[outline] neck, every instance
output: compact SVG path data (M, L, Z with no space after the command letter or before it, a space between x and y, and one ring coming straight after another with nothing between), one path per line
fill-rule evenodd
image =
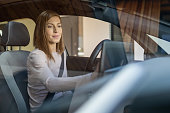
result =
M51 52L56 52L56 44L49 44L50 53Z

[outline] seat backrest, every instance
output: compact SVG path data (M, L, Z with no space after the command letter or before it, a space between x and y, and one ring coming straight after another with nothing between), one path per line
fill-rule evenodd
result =
M3 52L0 56L0 88L2 88L0 91L1 98L0 99L0 112L3 113L28 113L29 111L29 97L27 91L27 70L26 68L27 58L29 54L29 52L27 51L17 50L19 51L7 51ZM24 24L16 22L9 22L5 27L3 30L3 33L1 41L1 45L6 46L24 46L28 45L30 39L28 30Z

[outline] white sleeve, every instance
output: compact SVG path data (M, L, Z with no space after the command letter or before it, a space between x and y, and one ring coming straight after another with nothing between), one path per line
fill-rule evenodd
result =
M86 83L90 81L91 79L91 73L88 74L79 76L69 77L62 77L58 78L54 77L49 77L47 81L46 80L46 85L50 92L62 91L66 91L69 90L74 89L78 82L79 83L83 81L83 83Z
M28 70L31 76L31 78L38 80L44 84L46 83L46 81L49 77L53 77L54 76L50 69L48 68L48 64L47 59L45 53L44 53L41 51L38 51L30 53L30 56L29 54L27 65L28 63L28 69L30 70Z
M47 62L46 58L47 59L45 55L41 53L31 53L29 56L29 60L32 65L31 70L32 76L33 74L36 79L36 80L40 80L46 87L48 91L52 92L56 92L70 90L74 88L78 82L83 81L81 80L86 81L90 81L91 79L91 74L84 75L80 76L70 77L54 77L53 73L51 71L48 66ZM65 68L64 70L66 70Z

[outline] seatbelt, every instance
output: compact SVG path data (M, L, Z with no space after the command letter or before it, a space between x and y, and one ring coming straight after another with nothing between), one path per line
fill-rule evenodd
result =
M1 69L5 79L10 90L14 98L18 108L19 113L27 113L27 108L23 97L18 87L14 78L12 70L6 61L6 65L4 64L5 65L1 65Z
M59 72L58 77L62 77L64 69L64 52L62 55L62 59L60 67L60 71Z
M58 77L62 77L64 69L64 52L62 55L62 59L59 72ZM51 102L53 98L55 93L52 93L48 92L48 94L45 99L43 104L46 103L50 103Z

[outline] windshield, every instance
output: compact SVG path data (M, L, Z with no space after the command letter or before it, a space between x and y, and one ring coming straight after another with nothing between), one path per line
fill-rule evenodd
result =
M121 33L122 35L123 41L128 42L134 43L134 47L135 47L134 53L136 53L140 51L143 52L143 59L147 59L149 58L163 56L169 54L170 54L170 42L169 44L170 38L170 34L169 29L170 31L170 26L169 21L170 23L169 15L165 9L169 6L165 5L169 3L168 2L162 1L150 1L152 0L144 1L132 1L134 2L129 1L117 0L116 9L117 7L118 16L120 24ZM128 48L129 47L125 48L128 49Z

